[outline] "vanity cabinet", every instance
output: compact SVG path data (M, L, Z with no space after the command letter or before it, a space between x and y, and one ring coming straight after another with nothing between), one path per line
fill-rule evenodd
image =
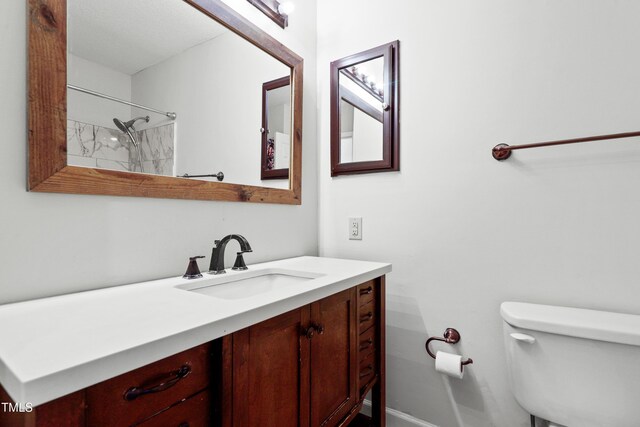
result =
M210 386L212 384L217 345L212 342L185 351L87 388L85 394L86 409L85 414L87 426L135 425L139 423L143 425L173 425L166 418L182 418L175 426L186 423L190 426L207 426L209 412L208 405L198 405L197 402L209 401L211 393Z
M310 398L311 407L310 416L310 426L334 425L348 414L356 401L357 387L357 336L356 305L357 307L356 289L354 288L326 298L311 305L311 319L317 330L316 335L310 341L311 346L310 357L310 381L311 385Z
M206 427L212 425L215 418L219 418L219 398L214 379L219 378L220 354L220 340L204 344L102 382L90 387L36 407L30 412L9 412L0 410L0 426L23 427L82 427L144 426ZM0 386L0 402L11 401Z
M279 426L283 427L298 426L304 417L300 412L306 397L304 384L308 384L308 346L300 346L300 332L308 322L309 312L304 309L296 309L235 333L223 339L225 375L223 375L223 407L229 409L223 416L223 426Z
M225 425L237 427L263 426L286 427L329 425L333 420L341 420L348 414L356 399L356 288L339 293L232 334L226 345L233 347L230 353L231 361L226 367L234 374L228 376L231 380L232 414L225 414Z
M231 334L223 339L223 384L223 408L223 426L228 427L249 427L253 426L302 427L338 426L347 425L357 417L367 393L372 390L372 410L371 425L384 427L384 276Z
M358 425L384 426L384 276L378 278L253 325L216 340L182 352L36 407L30 412L17 413L0 410L0 426L45 427L85 426L198 427L213 426L236 427L317 427L346 426L357 419ZM372 417L364 419L359 414L366 395L371 391ZM0 402L12 402L4 390L0 386Z

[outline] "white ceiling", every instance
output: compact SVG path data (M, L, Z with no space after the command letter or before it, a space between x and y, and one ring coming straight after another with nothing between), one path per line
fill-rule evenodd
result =
M68 0L68 39L69 51L75 55L125 73L131 75L186 50L191 47L230 31L191 6L179 0Z

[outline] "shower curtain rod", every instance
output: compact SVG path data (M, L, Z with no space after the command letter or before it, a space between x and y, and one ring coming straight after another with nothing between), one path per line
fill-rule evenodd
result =
M494 159L501 161L509 158L513 150L533 148L586 142L634 137L640 136L640 131L636 132L629 132L625 133L611 134L587 137L562 140L535 143L518 145L499 144L492 148L492 153Z
M98 92L87 89L73 85L67 84L67 88L88 94L98 97L110 100L131 106L141 109L153 112L164 115L172 120L176 120L177 114L173 112L166 112L151 108L117 98Z

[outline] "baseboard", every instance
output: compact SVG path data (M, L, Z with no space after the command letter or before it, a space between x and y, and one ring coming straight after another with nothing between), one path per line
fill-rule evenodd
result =
M433 424L427 422L391 408L386 407L387 421L387 427L438 427ZM368 400L364 400L364 403L362 413L370 416L371 412L371 402Z

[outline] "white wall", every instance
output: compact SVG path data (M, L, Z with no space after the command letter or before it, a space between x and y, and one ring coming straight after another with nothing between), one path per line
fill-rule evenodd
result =
M124 121L128 121L132 114L130 106L115 102L74 90L67 89L67 164L75 166L96 167L119 170L129 170L129 147L128 138L119 131L115 125L113 119L118 118ZM110 95L125 100L131 101L131 76L72 54L68 54L67 71L68 84ZM114 133L110 135L103 134L101 138L93 134L93 127L84 125L95 125L108 129L113 129ZM89 140L98 139L101 143L106 142L105 147ZM110 137L119 139L113 142L109 141ZM82 152L86 148L90 152ZM104 130L100 132L109 132Z
M289 188L288 180L261 181L261 135L259 131L262 120L262 83L290 75L290 68L232 32L228 32L191 48L162 62L135 74L132 79L132 94L134 102L178 113L176 132L176 174L202 174L224 172L225 182L272 187Z
M3 130L4 152L0 159L0 193L2 197L0 216L0 303L104 287L182 274L186 268L188 256L209 255L214 240L232 232L242 234L251 242L254 252L244 257L247 263L317 253L317 233L315 56L316 52L315 1L297 2L296 18L285 32L243 0L229 0L230 4L304 58L306 64L304 94L302 206L269 205L245 203L211 202L118 197L27 193L26 188L27 139L26 90L26 26L27 20L26 1L0 2L0 99L0 126ZM201 269L209 266L207 259L200 262ZM231 247L228 262L234 262Z
M125 100L131 101L131 76L88 60L69 54L67 67L68 83L76 86L110 95ZM131 113L131 107L126 105L73 90L67 89L68 96L67 119L114 129L116 128L112 119L116 117L125 121L129 120Z
M320 164L320 251L322 255L393 262L393 270L388 279L388 387L387 402L394 408L440 426L528 426L529 420L508 392L498 304L506 300L587 307L640 314L640 263L636 260L640 251L640 197L640 140L622 140L516 152L510 160L500 163L491 158L490 149L499 142L519 143L638 130L640 109L640 26L640 3L632 0L567 0L536 2L521 0L456 1L406 0L392 3L381 0L318 1L318 93ZM401 172L330 178L329 137L329 62L396 39L400 39L401 95ZM463 340L454 350L475 359L464 380L442 381L423 348L428 335L441 335L448 326L459 328ZM363 241L347 241L347 217L363 216Z
M362 161L383 160L383 124L374 118L357 108L353 108L353 150L352 157L353 161Z

